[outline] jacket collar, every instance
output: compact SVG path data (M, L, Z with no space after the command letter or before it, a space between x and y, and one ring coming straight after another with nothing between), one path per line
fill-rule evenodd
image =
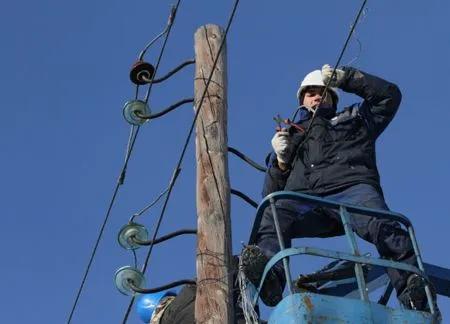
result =
M332 107L328 108L322 107L316 111L316 117L322 117L326 119L330 119L334 117L336 114L336 109ZM299 109L299 113L298 115L299 117L298 122L300 122L308 120L312 118L313 114L313 113L309 111L309 110L303 107Z

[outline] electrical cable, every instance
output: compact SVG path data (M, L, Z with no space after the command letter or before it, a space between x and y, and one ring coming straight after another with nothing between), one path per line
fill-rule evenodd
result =
M170 30L175 18L176 12L178 8L179 7L172 7L171 10L167 24L163 31L148 43L140 53L138 57L138 61L142 61L144 56L149 48L160 38L164 35ZM135 100L139 99L138 98L139 92L139 85L137 85L136 88L135 96ZM152 80L156 74L156 72L157 68L156 68L153 75ZM166 35L166 41L167 39L168 35L167 37Z
M144 56L149 48L160 38L165 34L168 32L169 28L173 23L176 13L176 9L178 8L172 8L169 17L167 24L164 30L148 43L140 53L138 57L138 61L142 61Z
M153 85L153 80L154 80L163 55L165 50L168 39L173 25L178 8L181 0L178 0L175 6L173 7L172 8L171 15L169 19L169 23L163 44L155 67L155 71L151 79L151 82L145 96L145 100L144 100L146 104L148 103L150 95Z
M161 243L170 239L181 235L190 234L197 234L197 230L195 229L183 229L168 234L164 236L158 238L154 240L146 241L141 240L139 239L134 235L130 237L130 240L134 243L141 246L149 246L153 244L153 245Z
M129 220L129 223L133 223L134 222L134 218L137 217L141 216L141 215L156 204L167 192L169 188L167 187L164 191L160 193L156 199L137 213L133 214Z
M125 157L125 167L123 168L121 173L119 177L119 185L121 185L124 183L126 174L128 161L130 157L132 149L132 144L134 147L134 142L135 142L140 129L140 126L136 126L132 125L130 128L130 133L129 138L127 143L127 147Z
M252 166L256 169L263 172L266 172L266 168L260 165L236 149L232 147L228 146L228 151L234 154Z
M321 105L329 87L332 80L336 73L336 69L339 65L344 53L353 34L355 28L363 11L366 4L367 0L363 0L360 8L357 14L351 29L342 48L337 60L331 76L327 82L323 91L323 95L315 112L312 117L306 130L305 135L301 143L299 144L298 149L305 143L309 136L309 132L315 118L317 110L320 109L320 105Z
M232 23L237 7L239 0L235 0L231 14L227 25L224 34L224 36L217 52L217 54L212 66L211 72L207 81L196 112L183 147L179 160L176 167L174 171L174 175L171 180L164 204L163 205L161 213L154 231L154 234L152 240L155 240L165 212L176 178L181 170L181 166L191 137L198 117L202 107L203 103L205 97L210 84L218 61L222 50L226 41L228 32ZM150 245L142 270L142 272L144 275L150 258L153 247L153 245ZM134 303L135 297L132 297L122 323L125 324L127 321L129 314Z
M173 104L167 108L162 110L157 113L152 114L148 115L141 114L140 112L136 111L135 113L139 118L144 119L150 120L151 119L155 119L162 116L175 109L187 103L190 103L194 102L194 98L188 98L186 99L180 100L180 101L174 104Z
M142 80L148 83L152 83L155 84L160 83L166 80L173 75L185 67L192 64L195 64L195 59L191 59L193 60L188 60L182 63L178 66L172 70L168 72L165 76L162 77L157 79L153 79L149 78L145 75L142 75Z
M134 291L141 294L149 294L158 292L176 287L182 285L188 284L195 285L197 281L190 279L186 279L175 281L171 283L158 287L147 289L136 286L133 281L129 279L128 282L129 287Z
M339 65L345 51L353 34L353 33L366 4L367 0L363 0L363 1L356 17L351 29L349 33L342 49L340 53L334 68L331 76L328 81L326 85L323 93L326 94L326 92L330 86L332 80L336 73L336 69ZM322 96L319 106L319 108L324 98L324 96Z
M125 177L127 166L139 132L139 125L133 135L134 128L132 128L127 146L127 151L125 161L108 207L106 214L95 243L87 266L80 285L73 305L68 318L68 324L71 322L88 275L105 228L108 221L113 206L118 193L119 187L123 184ZM154 75L156 75L168 38L179 4L181 0L178 0L177 4L172 9L167 30L166 37L157 62ZM152 85L151 83L146 96L146 102L147 104L150 94ZM136 97L138 94L138 88L136 91ZM147 48L151 45L150 43Z
M351 60L346 64L346 66L350 66L356 61L360 58L363 48L362 42L361 41L358 36L356 32L356 30L354 30L353 33L353 35L358 44L358 54ZM365 20L367 16L368 10L368 8L365 8L362 13L362 18L359 19L357 23L358 24L362 24ZM349 27L352 28L352 26Z
M258 204L253 200L243 193L237 190L233 189L230 190L231 194L235 195L241 198L245 201L250 205L255 208L259 207L258 206Z
M87 266L77 293L75 300L68 318L68 324L70 324L72 319L80 297L94 258L102 236L107 223L114 203L120 186L123 183L124 173L127 167L136 139L137 134L140 128L138 128L132 137L131 144L127 148L127 152L125 161L111 199L105 216L98 235L95 243Z

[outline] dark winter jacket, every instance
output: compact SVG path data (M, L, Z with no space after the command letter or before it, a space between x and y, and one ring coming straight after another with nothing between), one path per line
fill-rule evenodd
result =
M298 123L306 130L312 120L312 124L306 135L296 131L297 144L293 147L290 167L283 171L278 168L275 152L271 154L268 160L268 169L264 180L263 197L277 190L287 190L322 196L336 192L356 184L364 183L372 185L381 192L379 173L376 166L375 145L376 140L393 118L401 102L401 93L396 85L374 76L353 68L344 68L345 76L340 88L346 92L355 94L363 98L363 102L346 107L342 112L329 114L326 109L319 109L315 117L311 120L311 114L305 110L301 112L302 117Z

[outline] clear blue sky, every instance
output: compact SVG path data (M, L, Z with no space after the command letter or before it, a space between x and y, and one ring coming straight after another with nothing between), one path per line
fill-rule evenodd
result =
M134 96L134 87L128 79L129 68L144 45L165 27L171 1L88 1L64 2L52 0L32 1L5 1L0 12L0 91L3 108L0 145L3 156L0 216L2 254L0 307L3 323L62 323L66 321L123 162L130 127L122 117L122 105ZM391 209L405 214L413 221L425 262L450 268L448 191L450 158L448 139L450 113L448 105L450 48L448 41L450 6L446 1L418 2L381 1L368 1L369 12L357 29L363 52L353 65L397 83L403 92L403 101L399 113L378 142L378 162L386 197ZM296 106L296 90L304 74L327 63L334 65L361 1L264 1L241 1L228 39L229 107L229 143L262 164L276 125L271 118L276 115L289 116ZM141 129L129 166L126 181L120 190L72 323L120 323L129 300L118 292L112 283L115 270L134 261L131 254L117 244L117 233L131 215L149 203L168 185L193 116L192 106L187 105L161 119L153 120ZM159 76L186 59L194 58L193 35L198 26L211 22L225 27L232 5L231 1L197 1L182 2L161 66ZM146 276L148 287L195 276L195 237L178 238L155 247ZM192 140L160 230L161 234L196 226L194 142ZM193 95L193 66L155 87L149 104L157 111L179 100ZM234 156L229 157L231 186L259 201L263 174L249 167ZM238 198L232 197L233 250L236 254L247 240L255 211ZM347 249L344 237L330 240L297 240L295 244ZM326 261L303 257L294 262L305 272L315 270ZM158 205L138 219L152 231L162 205ZM343 59L343 65L358 55L358 44L353 38ZM446 324L450 322L450 301L446 298L439 298ZM148 60L155 62L161 42L148 53ZM359 99L342 93L342 104L348 104ZM128 323L140 323L134 309ZM370 246L362 243L363 251L374 251ZM143 262L144 255L142 250L138 261Z

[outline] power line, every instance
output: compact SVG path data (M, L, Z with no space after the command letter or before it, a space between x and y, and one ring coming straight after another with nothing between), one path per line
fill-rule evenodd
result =
M325 94L329 87L332 80L335 75L336 71L336 69L339 65L345 51L354 32L356 26L363 11L366 4L367 0L363 0L363 1L355 19L351 29L349 33L342 49L340 53L334 68L332 74L325 87L323 94ZM324 97L322 95L321 102Z
M367 0L363 0L360 8L357 14L353 24L342 49L339 55L335 65L331 76L327 82L324 89L322 97L317 108L310 121L304 137L301 143L299 144L298 149L305 143L309 136L309 132L314 120L317 111L320 107L332 80L336 73L336 70L339 65L344 53L353 34L356 26L363 11L366 4ZM297 110L294 116L296 116L298 110Z
M105 216L95 243L87 266L80 285L73 305L68 318L68 324L71 322L88 275L105 228L107 223L121 184L123 184L128 163L139 132L139 125L133 137L133 125L127 147L127 151L125 161L111 199ZM172 9L169 19L169 23L165 31L166 35L163 45L160 52L153 76L155 76L161 61L170 32L173 25L173 22L181 0L178 0L177 4ZM146 95L146 102L148 102L151 90L153 84L150 85ZM138 91L136 90L136 96Z
M220 54L224 46L227 36L228 32L233 21L234 16L236 11L239 0L235 0L232 11L227 24L222 41L220 45L215 59L213 63L212 68L199 103L198 108L195 115L187 136L179 159L177 165L174 170L174 174L170 183L168 192L167 192L162 210L156 226L154 232L153 236L152 241L155 241L157 234L163 218L173 188L178 175L181 170L181 166L191 137L197 120L202 107L203 102L210 84L217 64L219 59ZM122 323L125 324L126 323L134 303L135 297L133 296L130 302L126 312ZM145 274L147 267L151 254L153 247L153 243L149 248L142 270L142 273Z
M125 161L123 166L118 180L108 207L106 214L95 243L87 266L80 285L73 305L68 319L68 324L71 322L74 313L80 297L83 288L92 264L94 258L102 236L107 223L115 200L120 186L122 182L123 176L128 164L131 154L130 154L133 149L139 129L139 127L131 139L131 143L127 152Z
M153 81L156 75L156 71L157 71L161 61L171 30L180 4L181 0L178 0L176 4L172 9L170 19L169 17L169 22L167 30L163 44L157 62L155 69L155 73L153 74L152 81L150 84L145 96L145 103L148 103L151 91L153 87Z

